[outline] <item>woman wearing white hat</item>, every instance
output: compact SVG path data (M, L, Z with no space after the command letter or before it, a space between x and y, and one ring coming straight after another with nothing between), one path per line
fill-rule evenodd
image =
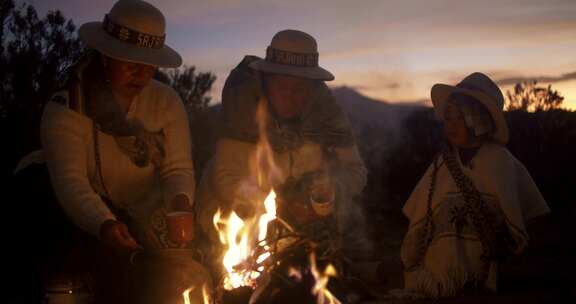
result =
M75 224L121 255L126 256L139 248L150 249L180 248L189 246L192 236L192 212L180 213L186 220L166 222L165 215L172 211L191 211L194 198L195 185L188 117L180 98L173 89L152 79L157 67L179 67L182 61L180 56L165 44L165 18L159 10L146 2L121 0L114 5L103 21L86 23L79 30L80 38L92 49L76 64L70 68L61 88L47 105L42 120L41 135L44 152L54 189L63 208ZM170 238L168 234L169 229L187 232Z
M223 133L217 144L216 155L205 171L198 193L198 207L199 222L204 232L212 237L213 243L219 243L212 219L218 208L225 211L233 210L242 217L249 217L261 206L262 200L272 188L278 195L278 213L300 232L318 240L327 241L336 239L338 229L341 234L356 236L347 243L351 249L357 238L359 207L354 206L353 198L361 192L366 182L366 170L358 152L348 119L331 94L324 81L334 80L334 76L318 64L319 56L316 40L307 33L295 30L285 30L276 33L266 51L266 57L247 56L228 76L223 92ZM271 156L276 166L262 166L260 171L252 166L264 137L268 138L271 148Z
M438 84L432 88L431 95L437 117L444 122L444 130L447 141L445 148L440 152L419 182L402 210L411 222L404 240L401 254L405 269L405 289L433 298L457 296L472 290L497 291L498 264L506 255L519 253L527 246L526 222L549 212L548 207L526 169L504 146L508 140L508 129L503 113L504 100L500 89L484 74L474 72L455 86Z

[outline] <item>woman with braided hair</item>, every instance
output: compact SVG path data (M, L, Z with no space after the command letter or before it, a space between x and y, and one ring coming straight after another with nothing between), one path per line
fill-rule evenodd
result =
M497 288L498 263L507 255L520 253L526 247L528 240L526 229L527 221L550 212L548 206L525 168L505 147L508 137L508 130L503 113L503 96L496 84L484 74L474 72L456 86L437 84L432 88L431 95L437 117L443 121L447 142L417 185L402 210L411 222L403 242L401 254L405 269L405 290L429 297L436 298L462 295L471 290L495 292Z

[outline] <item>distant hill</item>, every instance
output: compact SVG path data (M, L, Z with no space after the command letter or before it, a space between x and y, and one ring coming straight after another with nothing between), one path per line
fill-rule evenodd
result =
M393 128L399 126L403 119L413 111L426 108L422 103L392 103L370 98L363 95L353 88L342 86L331 89L337 101L348 115L351 121L355 125L369 125Z
M421 102L393 103L381 100L373 99L362 94L353 88L345 86L340 86L332 89L333 94L339 104L348 115L353 124L370 125L376 125L394 127L398 125L406 116L415 110L424 109L426 106ZM218 115L221 109L221 103L210 106L212 115Z

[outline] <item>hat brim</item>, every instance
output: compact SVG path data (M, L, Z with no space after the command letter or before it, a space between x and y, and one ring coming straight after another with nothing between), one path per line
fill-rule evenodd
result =
M509 130L504 115L503 110L499 108L495 101L492 100L488 95L472 90L466 89L444 84L436 84L432 87L431 96L437 118L441 120L444 120L445 109L450 97L453 93L461 93L473 97L484 105L491 115L495 124L495 132L492 138L499 143L506 144L509 138Z
M102 29L102 22L90 22L82 25L79 30L79 36L88 46L110 57L120 60L156 66L166 68L174 68L179 67L182 63L182 58L175 50L165 45L161 49L142 48L115 38L111 36Z
M263 59L259 59L249 64L249 67L255 70L263 72L270 73L286 75L305 78L309 79L327 81L331 81L335 79L334 75L328 71L320 67L300 67L288 65L278 64L267 61Z

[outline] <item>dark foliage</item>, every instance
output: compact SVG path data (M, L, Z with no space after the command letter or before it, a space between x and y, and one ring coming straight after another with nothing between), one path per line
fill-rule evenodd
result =
M75 33L76 27L71 20L65 18L59 10L48 12L46 16L40 17L31 5L16 6L13 0L3 0L0 10L0 129L4 140L9 142L12 149L5 154L5 158L2 164L2 173L13 169L18 159L28 152L39 147L39 139L38 128L44 104L56 86L58 78L62 71L77 59L83 50L83 46Z
M546 111L561 108L562 102L564 101L564 97L557 91L552 89L551 85L544 87L538 86L537 81L519 83L515 85L513 91L506 91L507 100L506 109L509 111L519 110L526 111Z
M213 111L209 107L211 98L207 95L211 89L216 77L212 72L197 72L194 66L185 66L181 68L167 71L158 71L155 76L156 79L169 85L177 91L181 98L189 115L194 151L194 162L196 173L196 178L198 182L205 164L212 155L215 143L216 133L212 115Z

